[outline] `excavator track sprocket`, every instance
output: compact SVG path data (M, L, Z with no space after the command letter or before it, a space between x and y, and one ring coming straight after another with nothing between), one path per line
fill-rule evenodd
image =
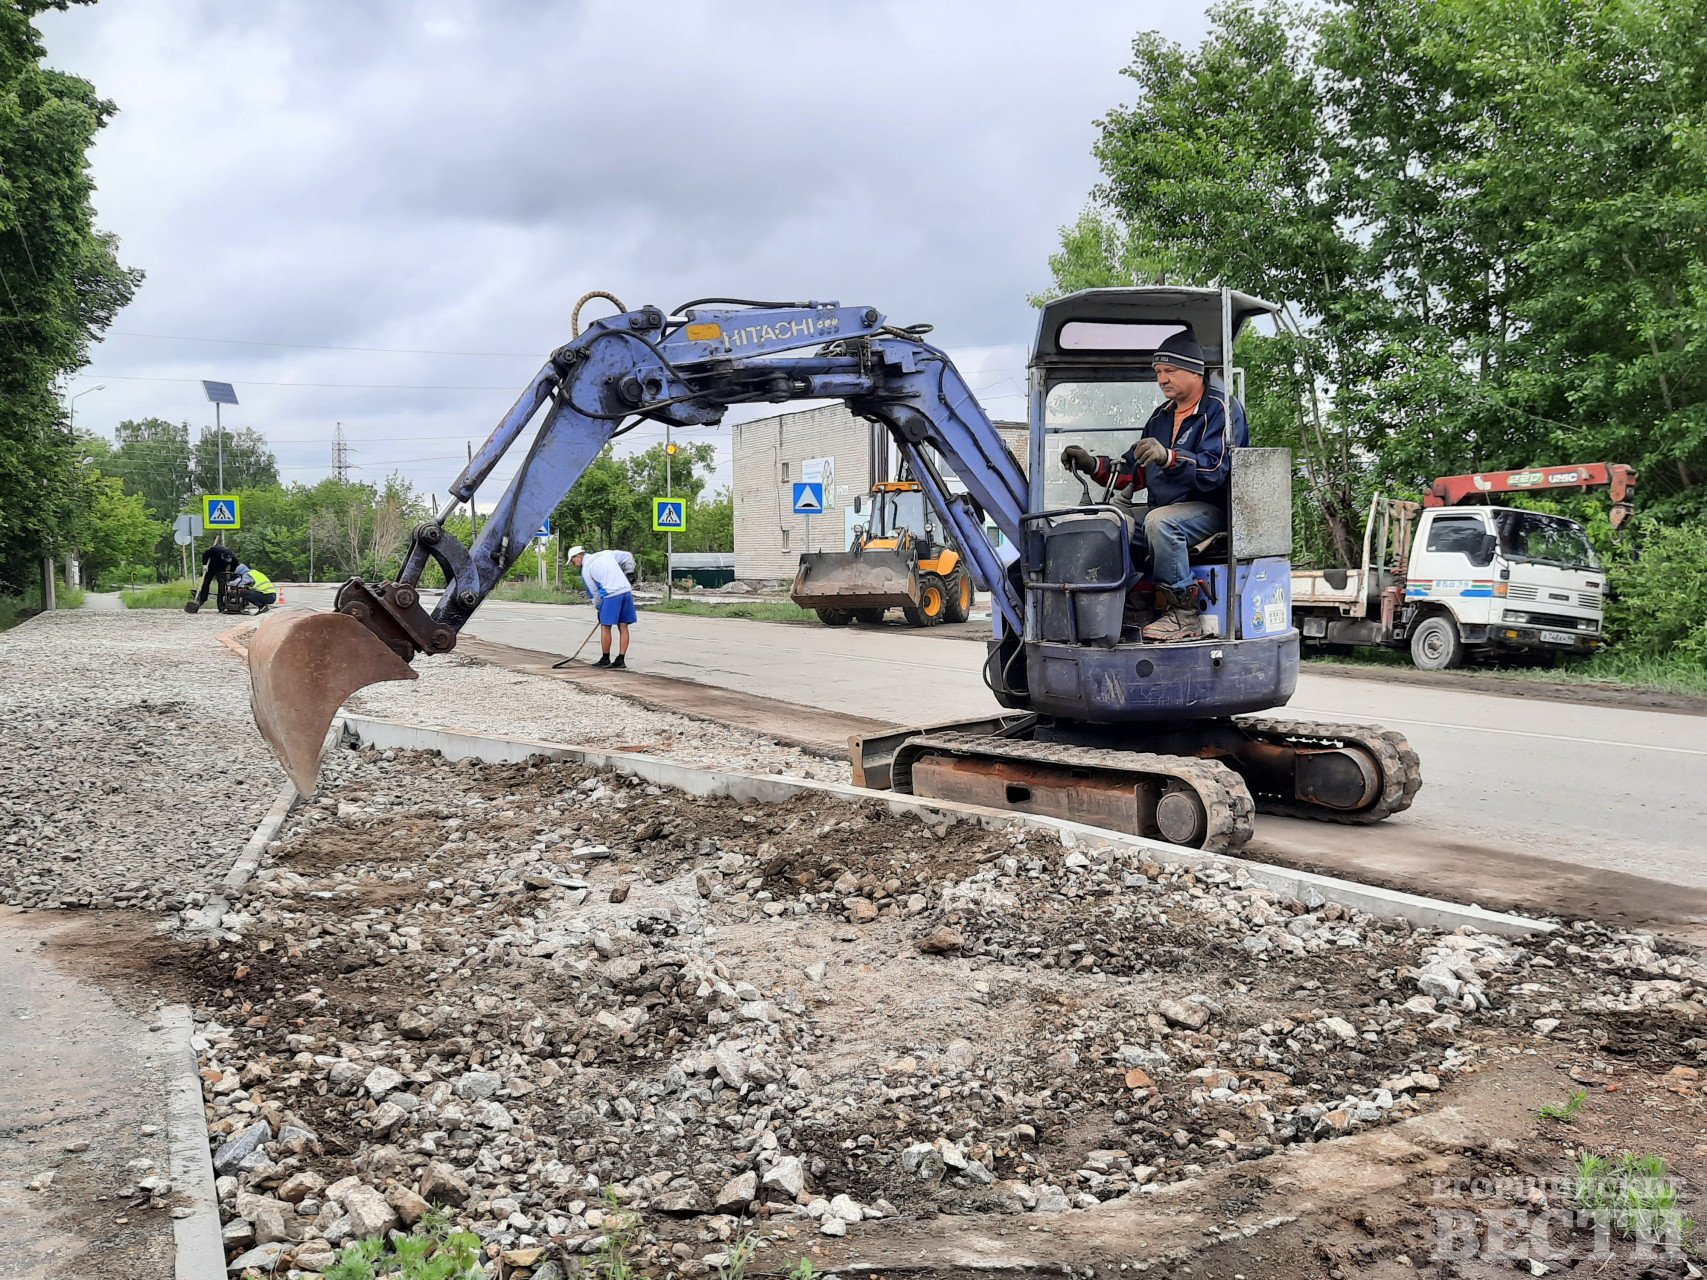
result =
M1254 802L1244 780L1233 769L1215 760L949 732L911 737L897 750L892 768L892 786L896 791L1054 816L1213 851L1235 851L1252 837Z
M1380 770L1379 794L1368 806L1353 810L1338 810L1322 805L1302 804L1294 798L1255 792L1256 807L1259 812L1353 825L1371 825L1408 808L1422 785L1419 757L1402 734L1375 725L1339 724L1240 717L1237 722L1241 730L1256 740L1286 746L1342 747L1367 752Z

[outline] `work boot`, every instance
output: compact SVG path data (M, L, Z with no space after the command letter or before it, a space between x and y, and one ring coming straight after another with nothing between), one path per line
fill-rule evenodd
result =
M1143 628L1141 635L1144 640L1159 642L1182 642L1202 639L1204 635L1199 588L1194 585L1183 594L1162 586L1157 592L1157 604L1166 606L1165 612L1154 622Z
M591 665L597 668L608 668L613 665L611 657L608 653L604 653L596 662Z
M620 654L610 663L611 669L626 669L626 662L624 654Z

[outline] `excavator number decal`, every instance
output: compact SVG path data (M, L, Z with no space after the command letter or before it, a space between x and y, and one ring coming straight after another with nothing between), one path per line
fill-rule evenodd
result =
M688 324L685 331L687 339L695 341L719 339L722 335L721 327L718 323Z

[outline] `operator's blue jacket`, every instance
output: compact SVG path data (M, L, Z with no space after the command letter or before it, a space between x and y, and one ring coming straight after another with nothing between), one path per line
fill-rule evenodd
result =
M1099 455L1094 481L1105 486L1113 475L1116 489L1147 487L1151 508L1189 501L1210 501L1224 506L1231 465L1230 448L1249 446L1249 436L1243 405L1232 399L1232 441L1227 440L1226 408L1219 392L1206 388L1197 408L1175 430L1173 402L1163 401L1145 425L1139 438L1152 437L1171 450L1169 461L1159 466L1137 467L1134 456L1137 443L1117 460Z

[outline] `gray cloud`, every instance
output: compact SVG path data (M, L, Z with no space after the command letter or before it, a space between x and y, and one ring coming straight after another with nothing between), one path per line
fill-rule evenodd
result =
M123 237L123 259L150 277L72 390L107 384L78 403L79 422L100 429L145 413L212 423L195 378L233 380L244 403L230 418L268 433L291 480L327 472L332 422L341 420L369 477L394 469L441 493L468 438L481 438L546 351L567 337L572 302L590 287L665 306L705 293L868 301L900 321L930 320L996 414L1022 414L1023 357L1033 318L1024 294L1045 284L1057 226L1077 215L1096 176L1089 152L1098 115L1131 95L1120 73L1136 30L1152 26L1186 41L1201 34L1201 12L1151 3L716 4L476 3L230 5L180 0L113 0L41 18L53 64L87 76L122 109L94 152L101 225ZM190 342L135 334L496 354L439 356Z

